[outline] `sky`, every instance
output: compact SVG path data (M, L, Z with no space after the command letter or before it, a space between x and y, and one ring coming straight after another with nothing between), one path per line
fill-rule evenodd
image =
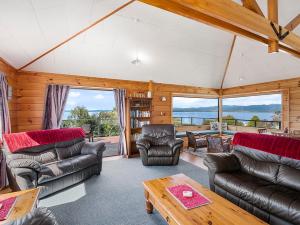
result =
M246 97L228 98L223 100L223 105L236 105L240 106L257 105L282 104L281 103L281 94L272 94L268 95L252 96ZM174 97L173 100L173 107L176 108L198 107L218 106L218 100L216 99L193 98L181 97Z
M77 106L85 106L89 110L111 110L115 107L115 103L113 91L92 90L82 89L71 89L67 101L66 106L66 110L70 110ZM265 95L244 97L232 98L228 98L223 100L223 105L241 105L239 106L257 105L281 104L281 94L273 94L269 95ZM216 99L192 98L182 97L173 97L173 107L176 108L198 107L217 106L219 101Z
M114 94L113 91L92 90L82 89L71 89L69 93L69 94L66 105L66 110L70 110L77 106L84 106L89 110L112 110L115 106Z

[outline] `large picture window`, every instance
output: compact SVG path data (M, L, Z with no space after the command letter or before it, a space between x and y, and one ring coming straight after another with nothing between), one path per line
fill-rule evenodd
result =
M227 122L228 125L244 126L253 127L258 127L279 129L281 128L282 106L282 96L279 92L278 94L259 95L242 97L226 98L223 99L223 110L222 114L223 122Z
M186 97L173 97L173 122L176 126L201 125L208 125L212 121L218 121L218 98L208 98Z

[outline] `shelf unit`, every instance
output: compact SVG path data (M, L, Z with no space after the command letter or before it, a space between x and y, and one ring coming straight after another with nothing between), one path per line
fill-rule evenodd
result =
M127 140L128 156L131 157L135 156L135 155L139 154L138 150L137 150L135 142L136 140L139 136L141 132L141 127L146 124L150 124L151 123L152 113L152 98L140 97L128 97L126 103L126 113L127 117L126 122L127 127L126 132Z

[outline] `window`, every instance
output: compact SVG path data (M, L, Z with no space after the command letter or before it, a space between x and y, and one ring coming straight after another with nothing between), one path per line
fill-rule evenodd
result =
M208 124L212 121L218 121L218 98L207 98L185 97L173 97L173 121L176 126L195 125L201 125Z
M117 117L117 113L115 109L115 104L114 95L113 91L100 90L78 89L71 89L68 97L63 117L62 127L82 127L89 138L90 141L96 141L100 140L105 142L107 150L103 153L104 157L118 155L119 130L119 126Z
M227 98L223 98L223 112L222 116L223 118L223 122L227 122L228 125L232 125L254 127L261 127L279 129L281 128L281 124L282 98L282 94L268 94L266 95L260 95L243 97Z

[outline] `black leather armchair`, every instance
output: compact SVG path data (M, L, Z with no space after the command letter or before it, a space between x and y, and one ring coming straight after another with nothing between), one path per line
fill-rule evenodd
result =
M179 160L180 151L183 146L183 139L176 139L175 133L175 129L174 125L168 124L154 124L152 125L146 125L142 127L142 137L137 140L136 144L141 156L143 165L145 166L156 165L177 165Z

